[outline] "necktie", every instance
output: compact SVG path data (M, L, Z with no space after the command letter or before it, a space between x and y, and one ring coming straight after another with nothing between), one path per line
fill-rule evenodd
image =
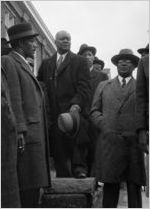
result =
M123 89L126 85L126 79L124 77L122 80L122 87Z
M59 58L57 61L57 70L59 68L63 60L63 56L61 54Z

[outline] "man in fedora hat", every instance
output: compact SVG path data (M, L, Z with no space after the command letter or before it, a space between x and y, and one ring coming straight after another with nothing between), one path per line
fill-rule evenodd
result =
M48 157L49 153L48 147L48 138L46 128L44 101L44 97L43 92L37 80L31 70L26 58L33 58L36 48L35 38L38 34L34 32L30 23L21 23L13 26L8 29L9 42L12 47L12 51L8 55L2 56L1 63L6 73L6 76L10 93L10 97L13 111L16 119L17 129L18 150L17 163L17 167L19 186L21 203L21 207L28 207L26 208L38 207L39 192L41 187L46 187L50 185L50 177Z
M128 207L135 208L142 208L141 190L141 186L145 184L145 174L143 154L138 144L135 124L136 120L135 118L136 114L135 107L135 91L136 85L135 80L132 76L132 72L138 65L139 58L133 54L132 50L128 49L122 49L118 54L112 57L111 62L117 67L118 75L113 79L100 83L94 96L91 111L91 119L100 132L97 145L96 156L96 180L104 183L103 192L103 201L102 203L104 208L117 207L119 197L120 183L125 181L127 183L128 203Z
M141 48L136 51L142 56L140 57L142 57L149 54L149 44L147 44L145 48Z
M85 119L87 116L87 112L89 109L90 95L91 97L90 77L88 67L86 59L75 54L70 51L71 43L71 35L66 31L59 31L56 35L55 40L57 51L54 55L43 62L39 70L38 75L38 80L44 82L46 85L47 90L49 99L50 112L51 120L51 125L50 130L53 155L55 163L56 173L56 177L69 177L73 176L77 178L85 178L87 174L86 155L87 157L87 144L89 140L87 133L87 123ZM63 132L58 126L58 119L59 115L63 113L75 112L77 111L80 115L80 127L78 132L76 136L72 136Z
M104 69L104 65L105 65L104 61L100 60L99 58L95 56L94 59L93 64L96 69L100 71L102 71Z
M95 91L97 87L100 82L108 79L108 76L104 73L100 71L98 71L94 64L93 65L95 58L96 52L96 48L92 46L88 46L87 44L82 44L80 47L78 54L86 58L88 62L89 71L90 71L91 82L92 92L91 102L92 104L92 99ZM88 165L88 175L91 176L91 175L94 176L94 162L95 150L97 134L98 134L97 131L91 122L92 121L89 121L89 125L88 134L90 139L88 153L87 161Z

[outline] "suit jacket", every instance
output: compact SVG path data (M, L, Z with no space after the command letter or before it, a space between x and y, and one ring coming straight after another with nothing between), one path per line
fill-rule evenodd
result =
M93 101L91 111L91 119L95 125L100 131L100 135L99 135L96 155L97 165L96 169L98 179L103 182L120 182L127 179L140 185L145 183L145 179L144 164L142 153L137 146L137 140L135 122L135 80L136 79L132 78L123 90L117 77L112 80L101 82L96 91ZM129 165L127 174L123 172L126 172Z
M139 62L137 73L137 77L136 94L136 122L137 130L141 129L145 129L148 130L149 128L149 55L144 56Z
M54 54L51 58L44 61L43 62L39 70L38 77L37 75L38 80L44 82L46 85L49 98L49 102L51 115L52 119L52 126L57 126L57 118L60 113L68 112L72 104L77 104L80 106L81 110L81 114L82 120L81 120L87 128L86 122L83 118L87 117L88 112L90 103L91 95L90 76L88 66L86 59L71 52L68 52L68 53L65 58L59 69L57 75L56 72L56 54ZM82 139L79 137L82 142L87 141L87 137L83 136Z
M4 68L6 72L7 81L10 92L10 97L14 114L16 118L17 128L17 133L24 133L25 139L25 150L23 154L18 154L18 160L17 164L18 170L19 185L21 190L32 188L38 188L42 186L48 186L50 182L49 167L48 158L45 157L49 154L47 149L48 147L48 136L47 136L44 103L44 96L40 86L37 80L31 71L29 65L16 53L13 51L8 55L2 57L1 61Z
M2 69L1 74L1 126L1 206L4 208L16 208L21 207L20 202L19 189L17 171L17 140L16 123L14 115L11 106L9 91L6 79L5 73Z

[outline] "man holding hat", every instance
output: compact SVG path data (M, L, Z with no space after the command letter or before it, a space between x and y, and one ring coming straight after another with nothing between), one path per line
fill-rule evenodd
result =
M91 101L90 105L92 103L92 99L94 94L97 87L100 82L108 79L108 76L104 73L100 71L98 71L94 64L93 65L95 59L96 49L96 48L92 46L88 46L87 44L82 44L80 47L78 54L86 58L88 62L88 65L90 73L91 80L92 94ZM89 122L89 126L88 133L90 140L88 152L87 162L88 166L88 172L89 176L94 176L94 162L95 150L97 135L98 134L97 131L91 122L90 120Z
M37 80L31 70L26 58L34 58L34 55L36 48L35 38L38 34L33 31L31 24L27 23L21 23L13 26L8 29L9 42L12 47L12 51L8 55L2 56L1 63L6 73L6 76L10 93L10 97L13 111L16 119L17 129L18 150L17 163L17 167L19 186L21 203L21 207L30 208L38 207L39 194L41 187L46 187L50 185L50 177L48 157L49 152L48 147L49 147L47 138L44 103L44 97L43 92Z
M86 155L87 157L87 144L89 140L87 133L87 123L85 118L87 117L87 111L89 111L89 106L91 94L90 77L86 59L75 54L70 51L71 43L71 35L66 31L59 31L56 35L55 40L57 51L52 57L44 61L43 62L39 70L38 76L38 80L44 82L46 85L47 90L49 99L50 113L51 117L51 125L50 130L53 155L55 163L56 173L56 177L68 177L85 178L87 174ZM76 123L77 125L73 124Z
M96 127L99 129L100 133L97 146L96 155L96 180L104 183L103 192L103 208L117 207L119 197L120 183L125 181L127 183L128 203L128 207L135 208L142 208L141 186L145 184L145 171L143 154L138 144L135 124L136 120L135 118L136 114L135 107L135 91L136 85L135 80L132 76L132 72L138 65L139 58L133 54L132 50L128 49L122 49L119 54L112 57L111 61L117 68L118 76L111 80L102 82L98 87L94 96L91 111L91 118Z

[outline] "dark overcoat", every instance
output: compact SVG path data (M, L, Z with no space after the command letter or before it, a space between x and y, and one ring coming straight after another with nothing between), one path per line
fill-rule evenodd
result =
M131 79L124 89L122 88L118 79L118 77L108 81L101 82L96 91L93 101L91 111L91 118L96 127L100 130L100 134L98 140L96 155L96 176L99 181L106 183L118 183L122 181L129 180L129 181L139 185L145 185L145 175L143 155L138 146L137 141L135 121L135 87L136 87L134 78Z
M93 98L95 91L98 85L101 81L108 80L108 77L106 73L99 71L93 66L93 68L91 72L90 71L91 82L92 94L92 98Z
M46 85L49 98L49 102L52 120L52 126L55 126L57 123L57 118L60 113L68 112L72 104L78 104L81 109L81 115L83 123L83 126L87 127L85 119L87 116L89 108L91 96L91 91L90 76L86 59L71 52L68 52L63 62L58 71L57 76L55 75L56 65L56 60L57 54L54 54L51 58L44 61L43 62L39 70L38 76L38 80L44 82ZM84 132L81 126L80 130L84 133L78 135L82 137L77 137L77 143L81 144L88 141L88 137L85 131Z
M95 175L94 173L94 164L93 164L95 160L94 161L95 149L97 139L98 131L90 120L89 121L88 135L90 139L88 155L87 162L89 166L89 169L90 175L94 176ZM92 100L96 89L99 83L105 80L108 80L108 76L104 72L98 71L95 67L94 65L93 68L90 72L91 82L91 86L92 92L91 103L89 104L92 104ZM92 166L93 168L91 168ZM92 171L90 170L92 169Z
M136 123L137 129L144 129L149 130L149 55L147 55L143 57L139 62L137 73L137 77L136 94Z
M21 207L20 203L19 188L17 172L17 137L16 124L15 117L12 110L11 105L8 86L7 83L5 73L2 69L1 74L1 207L4 208L17 208Z
M1 61L6 73L8 85L10 92L12 107L14 113L16 118L17 128L17 133L24 133L25 139L25 150L22 154L18 152L18 161L17 165L18 169L18 174L20 190L23 190L37 188L44 186L48 186L50 183L48 156L48 145L45 116L44 103L44 96L40 86L37 80L31 71L29 65L16 53L13 51L8 55L2 57Z

